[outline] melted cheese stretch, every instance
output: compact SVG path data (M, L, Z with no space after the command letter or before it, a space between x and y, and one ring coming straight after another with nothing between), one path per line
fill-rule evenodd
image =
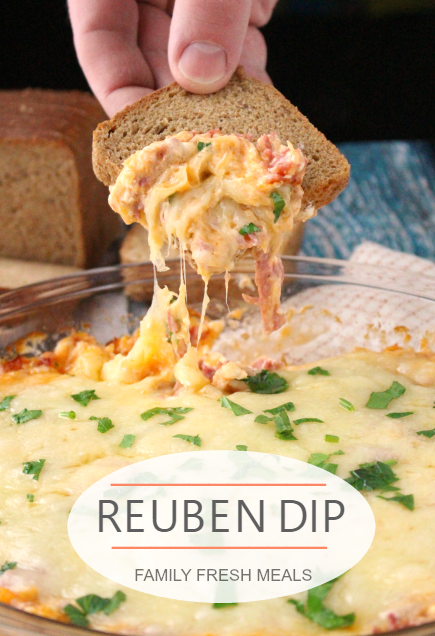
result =
M280 372L289 382L289 390L277 395L259 395L244 391L232 395L233 401L251 410L252 414L236 417L214 399L195 393L167 396L160 390L145 390L142 383L117 385L80 376L62 375L41 367L39 372L16 371L0 376L0 397L15 395L10 410L0 412L0 562L17 561L17 567L0 576L0 586L17 594L10 602L31 611L40 611L18 594L37 587L41 604L53 613L78 597L91 593L109 598L120 587L89 568L74 552L67 535L67 515L77 497L96 480L130 463L157 456L195 450L195 446L172 436L176 434L201 435L202 450L231 449L242 443L252 451L268 452L307 461L312 452L330 453L340 448L345 453L330 459L338 464L337 475L345 479L362 462L397 460L394 470L402 493L415 495L415 511L377 498L378 492L365 493L376 518L376 537L367 555L335 584L325 603L339 614L356 613L356 622L343 633L362 634L430 620L435 617L435 491L434 439L418 436L417 431L435 428L433 360L407 352L374 353L360 352L318 363L331 375L309 375L304 367ZM175 601L146 595L124 588L127 599L110 617L99 614L90 617L93 628L130 634L227 635L317 636L325 631L302 616L284 598L244 604L218 611L209 605ZM257 413L292 400L296 408L291 418L316 417L324 422L295 425L296 442L276 439L273 426L253 422ZM161 427L158 416L144 422L139 414L156 406L188 406L194 409L172 427ZM364 407L372 391L388 389L395 379L407 388L404 394L392 402L388 410L375 410ZM22 472L22 462L46 459L38 482ZM42 416L19 426L10 417L24 408L42 410ZM87 407L80 406L69 397L85 389L94 389L100 400L91 401ZM89 416L110 417L115 427L102 435ZM130 450L118 447L125 433L137 436ZM414 412L403 419L388 419L386 412ZM338 406L341 397L355 405L352 413ZM58 413L74 409L76 420L60 419ZM325 434L339 435L339 445L325 442ZM31 504L25 495L35 495Z
M109 202L113 209L120 214L126 223L139 222L147 228L152 261L160 272L166 268L162 250L164 244L178 243L182 251L189 253L200 275L207 280L214 273L221 273L232 270L236 259L249 249L255 247L266 253L277 253L282 241L283 232L291 230L295 220L304 220L314 214L314 209L301 211L303 192L301 185L307 162L300 150L294 149L290 142L283 147L275 134L264 135L256 144L239 135L222 135L215 131L201 135L186 131L151 144L128 158L110 193ZM273 193L279 193L284 206L277 220L274 214ZM240 235L239 230L252 223L257 227L257 231Z
M200 134L184 131L148 146L129 157L110 192L109 203L127 223L139 222L147 228L151 260L160 272L166 268L162 248L165 242L170 246L178 244L182 258L186 253L206 284L202 315L208 302L207 283L212 274L232 271L237 259L250 252L255 258L259 298L245 297L247 301L260 306L265 332L270 333L282 326L284 319L280 306L280 295L283 276L283 267L278 255L283 239L283 233L292 229L294 221L306 220L316 212L310 205L301 211L303 192L301 185L307 162L299 149L295 149L289 141L284 147L275 133L264 135L254 143L240 135L221 135L218 130Z

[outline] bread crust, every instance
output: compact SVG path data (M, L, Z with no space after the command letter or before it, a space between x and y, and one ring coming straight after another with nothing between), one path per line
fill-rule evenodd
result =
M94 132L93 143L93 165L96 176L106 185L113 185L122 168L123 162L132 154L153 142L161 140L182 130L194 130L201 133L218 127L225 134L239 133L252 135L254 140L275 130L283 143L287 141L300 148L309 161L303 185L305 194L303 206L312 205L318 209L331 202L347 185L351 168L346 159L332 143L310 123L308 119L275 88L247 76L243 68L239 66L227 86L215 93L208 95L189 94L175 82L148 95L122 110L111 119L100 123Z

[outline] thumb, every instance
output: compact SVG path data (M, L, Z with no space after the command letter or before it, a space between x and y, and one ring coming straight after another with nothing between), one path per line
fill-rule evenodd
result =
M210 93L218 90L227 84L239 62L249 22L252 0L176 0L173 13L169 41L168 53L170 69L175 80L188 91L199 93Z

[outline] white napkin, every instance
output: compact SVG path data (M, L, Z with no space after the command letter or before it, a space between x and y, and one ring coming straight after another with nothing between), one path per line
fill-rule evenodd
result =
M343 261L344 267L343 279L357 275L361 282L380 286L384 283L394 289L422 293L427 297L405 296L394 291L351 285L327 284L309 288L291 297L282 304L290 317L288 325L269 336L264 336L258 317L224 334L214 347L231 360L239 360L245 364L251 364L257 357L267 356L288 364L299 364L333 356L361 347L379 351L394 345L409 347L419 350L425 344L435 346L435 282L435 264L421 258L389 249L371 242L366 242L357 247L349 261ZM372 266L360 274L360 269L356 263Z
M391 268L408 272L412 272L421 275L435 277L435 264L428 260L414 255L405 253L390 249L373 242L363 242L353 251L350 261Z

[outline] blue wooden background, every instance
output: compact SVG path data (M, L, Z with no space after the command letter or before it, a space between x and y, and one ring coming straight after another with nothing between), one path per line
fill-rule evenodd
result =
M347 259L357 245L366 240L373 241L390 248L418 255L435 261L435 146L428 142L419 141L413 142L394 141L390 142L374 142L344 143L338 146L351 163L351 177L347 189L330 205L322 209L317 217L307 222L301 251L304 255Z

